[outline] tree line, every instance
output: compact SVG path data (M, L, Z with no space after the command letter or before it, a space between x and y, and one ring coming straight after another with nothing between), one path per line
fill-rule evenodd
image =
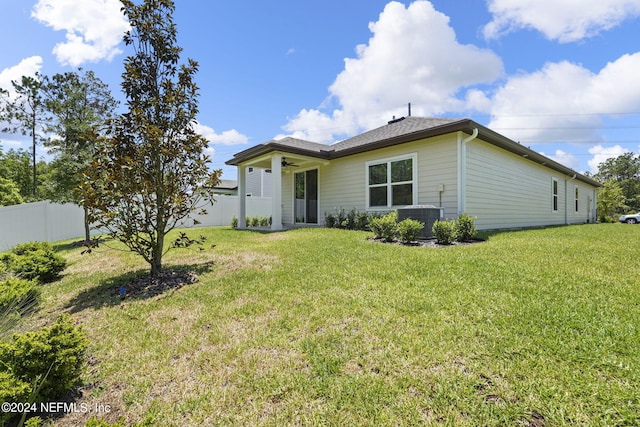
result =
M598 193L598 218L600 222L615 222L619 214L628 213L637 213L640 209L640 155L631 152L627 152L617 157L609 159L599 165L598 172L592 177L603 184Z
M31 152L21 149L12 149L4 153L0 145L0 186L4 191L0 192L0 206L40 200L49 200L66 203L71 202L82 205L83 195L79 190L84 170L94 156L97 143L95 130L103 127L113 116L118 103L112 96L108 87L92 71L75 71L48 76L38 73L34 76L23 76L20 81L13 81L10 89L0 88L0 120L3 124L2 131L29 136L31 143ZM50 164L37 159L37 148L42 144L54 157ZM85 211L85 224L87 239L89 234L88 213Z

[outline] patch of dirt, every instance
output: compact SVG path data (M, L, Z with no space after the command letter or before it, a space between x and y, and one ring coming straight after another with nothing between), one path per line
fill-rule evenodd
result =
M523 420L522 425L528 427L543 427L547 425L547 421L543 415L536 411L532 411L530 415L527 419Z

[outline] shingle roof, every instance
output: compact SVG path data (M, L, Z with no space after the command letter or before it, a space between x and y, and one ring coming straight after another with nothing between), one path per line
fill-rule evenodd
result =
M230 180L222 179L218 182L220 183L213 188L220 189L228 189L232 190L237 189L238 185L236 180Z
M275 144L284 145L296 148L302 149L319 152L326 151L330 147L326 145L304 140L290 137L286 137L279 140L273 140L268 142L267 144Z
M230 165L237 165L273 151L304 155L325 160L330 160L363 152L451 133L460 132L470 135L477 129L479 138L486 142L496 146L567 175L576 177L580 180L595 186L601 186L598 182L589 177L577 173L573 170L498 133L469 119L457 119L409 117L394 120L383 126L331 145L326 145L289 137L279 140L258 145L236 154L233 159L225 162Z
M331 146L336 152L366 145L389 139L395 137L407 135L459 121L461 119L432 118L414 117L409 117L393 120L386 125L369 131L337 143Z
M331 145L322 144L291 137L286 137L282 139L269 141L235 154L233 159L226 163L236 165L240 162L256 157L270 151L278 150L321 157L329 159L334 155L339 156L360 148L365 151L367 145L378 143L397 137L408 135L460 121L460 119L426 118L417 117L402 118L393 120L386 125Z

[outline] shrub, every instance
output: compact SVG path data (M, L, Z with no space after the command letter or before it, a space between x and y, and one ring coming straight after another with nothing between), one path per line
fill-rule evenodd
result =
M404 243L409 243L416 240L420 232L424 228L425 224L419 221L407 218L402 221L398 223L398 232L399 240Z
M438 244L450 245L455 241L456 235L456 229L455 222L451 221L436 221L432 227L432 231L435 237Z
M95 416L89 419L85 425L85 427L126 427L125 421L124 417L115 423L109 423L103 419L99 419ZM156 424L152 415L148 415L145 419L139 423L128 425L131 427L150 427Z
M260 220L261 219L257 216L255 216L251 218L251 225L252 227L256 227L259 226Z
M328 228L332 228L336 227L337 223L337 218L333 214L325 212L325 226Z
M231 227L235 229L236 228L238 227L238 218L235 216L233 216L231 222Z
M6 368L0 363L0 403L9 402L9 403L16 402L28 402L32 390L30 384L15 377L11 372L2 370ZM0 425L4 425L5 422L12 418L15 414L14 413L0 411Z
M344 209L340 208L341 209L337 210L336 219L337 227L339 228L343 228L343 224L345 223L347 217L346 216Z
M380 238L388 242L394 241L398 233L397 213L394 211L380 217L375 217L370 220L369 225L376 238Z
M336 209L335 215L334 213L325 213L325 226L328 228L338 228L352 230L367 230L369 223L369 216L366 212L362 213L358 212L357 209L353 208L346 214L344 208Z
M269 224L269 218L267 217L260 217L259 220L259 225L262 226L268 226Z
M349 230L353 230L356 228L356 224L357 210L353 207L346 215L345 219L342 222L342 228L348 229Z
M29 384L40 378L42 385L36 397L36 401L45 401L59 397L80 383L80 377L84 364L84 358L87 346L85 334L81 327L76 327L68 316L64 315L59 317L54 325L44 328L40 331L21 334L14 334L12 342L0 345L0 359L16 379Z
M456 239L460 242L467 242L473 240L476 236L477 232L475 226L475 219L469 215L464 213L455 221L455 225Z
M29 280L35 280L41 283L46 283L57 279L66 266L66 262L64 258L56 254L50 244L46 242L31 242L17 245L12 249L10 253L3 256L2 261L6 264L7 268L21 278Z
M11 277L0 281L0 313L4 313L8 315L15 314L21 315L25 312L28 312L36 308L40 301L40 288L32 281Z
M358 230L365 230L368 228L369 222L369 215L366 213L358 213L355 220L355 229Z

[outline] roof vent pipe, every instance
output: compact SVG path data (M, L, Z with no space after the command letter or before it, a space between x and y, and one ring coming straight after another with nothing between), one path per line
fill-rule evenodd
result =
M412 113L411 112L411 103L408 103L408 117L411 117Z

